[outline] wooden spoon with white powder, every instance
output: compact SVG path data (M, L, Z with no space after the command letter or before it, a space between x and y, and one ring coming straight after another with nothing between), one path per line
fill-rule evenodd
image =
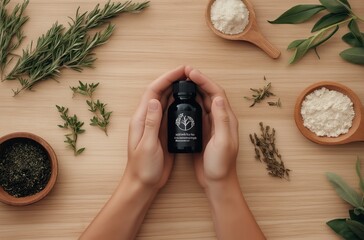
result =
M210 0L206 9L206 15L205 15L207 24L215 34L225 39L232 40L241 40L250 42L259 47L271 57L275 59L280 56L280 51L269 42L262 34L259 29L256 20L256 16L252 4L247 0L230 0ZM240 21L242 26L238 26ZM237 11L240 7L241 12ZM238 3L238 9L236 6Z

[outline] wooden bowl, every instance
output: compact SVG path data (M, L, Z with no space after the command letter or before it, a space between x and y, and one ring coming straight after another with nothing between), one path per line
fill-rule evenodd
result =
M267 53L270 57L275 59L280 56L280 51L269 42L262 34L259 29L256 19L256 15L252 4L247 0L242 0L246 6L249 12L249 22L248 24L242 33L229 35L230 34L225 34L216 29L213 25L211 21L211 7L215 0L210 0L207 6L205 16L206 22L209 27L214 33L222 38L230 40L238 40L247 41L257 46Z
M46 151L51 162L51 174L49 180L47 184L43 190L33 195L24 197L20 197L18 198L11 195L4 191L4 190L0 185L0 201L6 204L17 206L28 205L36 202L42 199L50 192L54 185L56 181L58 173L58 167L57 158L55 153L51 146L42 138L31 133L23 132L15 132L17 133L12 133L4 136L0 138L0 146L4 143L9 140L18 139L24 139L31 140L41 145Z
M295 121L298 128L303 135L310 140L316 143L324 145L336 145L359 141L364 141L364 109L357 95L349 88L339 83L323 81L312 85L307 88L298 96L295 107L294 114ZM316 90L323 87L340 92L349 97L353 103L353 106L355 114L352 124L352 126L346 134L343 134L337 137L322 137L318 136L303 125L303 119L301 113L301 107L304 100L307 95Z

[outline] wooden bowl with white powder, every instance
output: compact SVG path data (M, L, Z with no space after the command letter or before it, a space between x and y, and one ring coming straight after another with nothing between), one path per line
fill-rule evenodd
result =
M324 145L336 145L359 141L364 141L364 109L357 95L349 88L341 84L334 82L319 82L308 87L298 96L295 107L294 114L295 121L298 128L303 135L310 140L316 143Z
M261 33L257 24L255 11L252 4L247 0L210 0L207 6L205 15L207 26L217 35L222 38L230 40L240 40L252 43L260 48L272 58L277 59L280 55L280 51L269 42Z

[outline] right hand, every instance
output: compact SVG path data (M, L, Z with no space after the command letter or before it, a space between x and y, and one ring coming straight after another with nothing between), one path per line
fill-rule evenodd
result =
M211 187L216 183L228 182L233 181L237 181L236 162L239 147L238 126L238 122L231 108L225 93L223 89L204 75L198 70L187 67L186 74L190 79L198 85L201 97L200 102L202 102L203 116L203 133L204 149L202 153L194 155L196 176L199 183L204 189Z

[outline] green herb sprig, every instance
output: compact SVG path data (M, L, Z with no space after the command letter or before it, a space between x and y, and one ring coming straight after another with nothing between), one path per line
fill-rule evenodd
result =
M17 49L25 37L23 31L21 30L23 25L26 23L29 18L28 16L24 16L23 14L30 0L26 0L21 4L16 4L13 10L10 12L7 11L6 6L9 4L10 0L0 0L0 67L1 79L3 78L3 74L6 66L10 62L9 57L15 49Z
M65 129L70 129L71 133L65 135L66 139L64 142L67 143L70 148L74 151L74 155L78 155L82 153L85 149L84 147L78 149L77 146L78 135L84 133L85 131L86 130L82 129L84 122L79 121L77 116L76 115L70 116L68 113L69 109L62 106L60 106L56 105L57 109L60 114L60 117L64 120L64 124L62 125L58 125L58 127Z
M329 181L332 185L339 196L345 201L355 208L350 210L349 211L349 218L343 218L331 220L327 222L327 225L338 234L345 239L350 240L359 240L363 239L364 233L364 179L361 173L361 163L358 157L356 164L356 172L359 178L359 183L360 191L359 193L352 188L339 176L333 173L327 173L326 175Z
M260 137L255 133L249 135L251 141L254 146L255 154L255 158L260 161L265 163L268 174L274 177L283 178L289 180L289 174L291 170L286 168L283 161L282 162L282 157L278 150L276 146L276 140L275 136L276 132L275 129L269 126L265 126L261 121L259 124L261 132Z
M61 69L66 68L81 72L86 67L91 68L96 59L93 52L95 48L106 43L114 31L114 25L109 24L103 30L97 31L94 35L90 35L90 31L105 24L108 20L120 14L129 12L134 13L142 10L149 6L149 2L135 3L129 1L122 3L113 3L107 2L102 9L97 5L93 10L88 13L80 13L78 8L75 18L69 23L68 30L62 25L56 23L44 34L38 40L34 47L32 42L23 52L12 71L6 76L6 80L18 80L21 85L20 89L13 90L15 96L24 90L30 89L37 83L46 79L59 77Z
M259 103L265 99L270 97L271 96L275 96L275 94L270 90L271 88L271 83L269 83L262 88L254 89L256 88L250 88L250 89L253 93L251 97L243 97L247 100L252 101L254 102L249 106L251 107L255 106L256 103ZM269 106L273 106L282 107L282 105L280 99L279 99L275 102L267 102ZM264 79L265 80L266 80L265 76Z
M340 25L344 24L348 24L349 32L342 37L342 40L351 46L351 48L345 50L340 53L340 56L347 61L356 64L364 64L364 33L359 30L358 21L364 22L364 20L354 13L348 1L346 0L319 0L321 4L296 5L285 12L275 20L269 22L273 24L296 24L305 22L320 12L326 10L328 13L320 18L313 27L311 32L315 34L305 39L295 40L288 45L287 49L295 51L289 61L291 64L300 60L311 49L315 51L318 57L317 48L331 38L338 30Z
M74 87L70 87L74 94L80 94L89 98L90 99L85 101L89 107L89 111L93 113L94 115L92 119L90 119L90 125L93 126L97 126L102 130L104 131L106 135L108 135L107 128L110 122L110 119L112 112L108 112L106 109L107 104L102 103L100 100L96 100L96 102L93 98L93 94L96 90L96 89L99 85L99 83L94 84L94 83L89 84L79 81L79 86Z

